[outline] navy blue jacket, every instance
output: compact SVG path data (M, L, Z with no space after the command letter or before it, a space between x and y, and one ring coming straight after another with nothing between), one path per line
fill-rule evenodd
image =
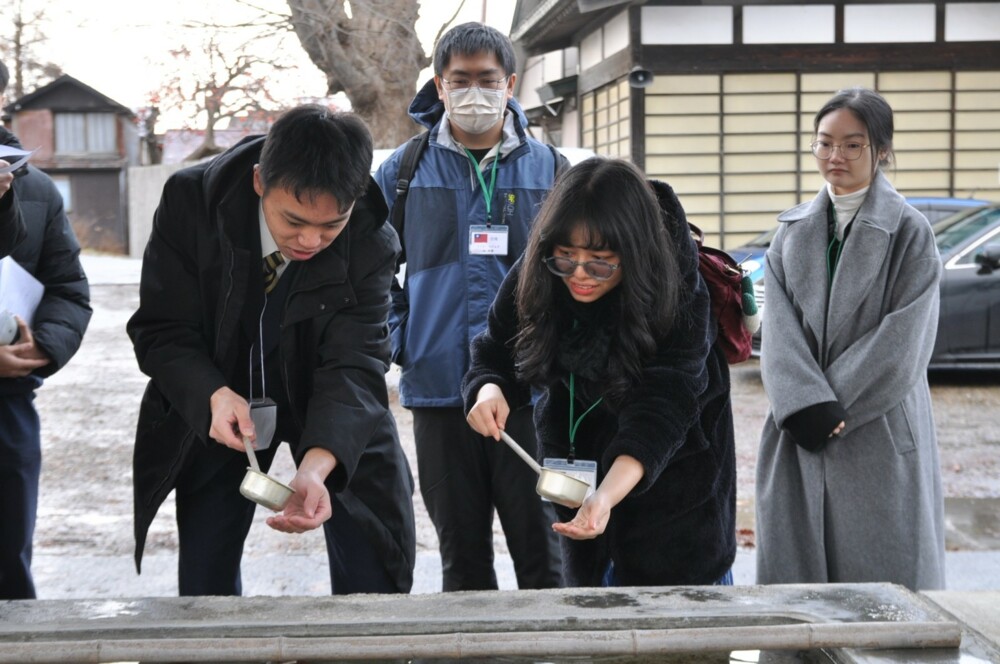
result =
M485 224L487 217L482 189L469 157L451 142L441 142L444 107L431 80L415 97L408 111L413 119L431 130L429 143L409 187L402 243L406 266L404 285L395 291L390 322L392 334L392 361L401 366L400 401L404 407L462 407L461 381L469 365L469 343L485 326L489 308L506 273L524 250L531 225L555 177L556 169L565 160L544 144L526 135L527 120L515 100L509 100L503 147L497 169L492 208L493 223L509 227L508 253L504 256L469 255L470 226ZM391 209L396 197L395 186L403 150L401 146L382 164L375 176Z

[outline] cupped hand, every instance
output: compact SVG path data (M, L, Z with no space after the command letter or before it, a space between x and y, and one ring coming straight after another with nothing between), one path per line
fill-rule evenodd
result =
M610 517L611 505L601 492L597 491L589 496L584 502L573 519L568 522L558 522L553 524L552 529L559 534L577 540L583 540L592 539L604 533Z
M332 516L332 507L329 493L323 481L317 473L300 470L289 484L296 491L289 500L282 513L268 518L265 523L272 529L288 533L302 533L318 528Z
M30 328L20 316L15 316L19 328L18 341L13 344L0 346L0 378L13 378L26 376L36 369L47 365L51 361L48 357L36 344Z
M500 440L500 431L504 429L510 410L509 406L499 386L495 384L489 383L481 387L477 394L477 400L467 415L467 421L473 430L482 435Z

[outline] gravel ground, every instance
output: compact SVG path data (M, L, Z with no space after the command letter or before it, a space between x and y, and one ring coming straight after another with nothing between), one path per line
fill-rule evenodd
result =
M138 405L147 379L139 372L124 327L138 303L136 260L89 257L85 264L92 281L94 316L79 353L65 369L48 380L35 401L41 414L44 455L38 523L35 538L36 563L73 557L81 562L70 579L45 579L58 587L39 586L43 596L67 596L71 588L99 571L87 569L88 562L112 557L124 562L133 550L132 525L131 452ZM939 431L945 492L948 499L1000 499L1000 436L995 425L1000 406L1000 373L932 375L932 392ZM756 360L733 368L733 395L737 437L740 542L748 547L753 543L752 504L757 442L767 407ZM263 524L264 510L260 509L246 546L247 559L301 554L316 562L324 551L321 533L290 536L271 531ZM176 553L173 501L168 498L151 528L146 550L150 570L144 576L147 587L169 593L169 582L148 578L151 573L173 575L172 562L158 563ZM418 492L415 496L418 553L433 554L437 548L436 536ZM410 413L399 407L393 389L393 405L403 444L416 473ZM289 454L280 452L271 473L286 481L294 474ZM306 591L329 592L324 569L317 569ZM114 580L102 580L102 595L120 594ZM499 555L507 553L498 524L495 544ZM996 528L995 518L986 528Z

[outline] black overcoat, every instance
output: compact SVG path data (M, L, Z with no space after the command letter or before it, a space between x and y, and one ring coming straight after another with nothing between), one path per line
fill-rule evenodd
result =
M22 242L26 235L26 230L24 221L20 214L19 207L14 200L16 195L11 189L6 194L0 198L0 258L7 256Z
M26 225L16 201L16 190L12 187L0 199L0 259L8 255L26 238ZM21 148L20 144L14 135L0 126L0 144ZM22 176L28 173L29 166L25 165L18 169L17 176Z
M0 202L0 215L11 223L22 227L23 232L6 237L13 245L10 255L16 262L46 287L34 314L32 333L36 344L52 361L33 371L28 376L0 379L0 395L29 393L41 386L43 380L64 367L80 347L92 314L89 285L80 260L80 246L65 212L62 196L49 176L28 163L18 170L10 192ZM0 126L0 144L21 148L18 138ZM4 214L7 203L17 207Z
M236 351L250 280L260 268L259 242L258 197L253 188L252 167L257 163L264 138L249 138L211 162L178 171L166 183L144 255L140 306L127 325L141 370L151 377L141 404L134 451L135 556L138 570L147 532L157 510L172 488L192 445L217 445L209 438L211 393L233 382L245 366ZM339 462L326 482L380 554L399 591L409 592L415 559L415 534L412 501L413 482L389 406L385 379L390 349L387 322L390 286L399 249L397 236L386 221L388 209L373 180L366 195L357 201L346 228L329 247L297 267L286 302L279 342L281 369L293 418L289 443L297 463L313 446L330 450Z

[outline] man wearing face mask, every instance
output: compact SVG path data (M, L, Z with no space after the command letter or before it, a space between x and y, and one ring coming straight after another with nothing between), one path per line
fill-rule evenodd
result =
M565 157L526 134L527 119L513 96L516 65L511 41L499 31L477 22L458 25L442 36L434 51L434 78L419 91L408 108L412 118L429 129L428 144L409 183L401 242L406 266L404 283L395 285L391 317L393 362L401 366L400 402L412 411L421 493L439 537L444 591L497 589L492 536L494 508L502 523L520 589L558 587L562 582L558 543L550 525L557 520L550 504L541 502L534 489L537 475L506 446L472 431L466 422L459 385L469 365L469 341L485 327L489 307L507 271L523 252L533 219L556 176L566 165ZM505 430L533 455L536 446L531 407L509 413ZM375 175L391 209L396 201L396 188L405 146L400 146Z

